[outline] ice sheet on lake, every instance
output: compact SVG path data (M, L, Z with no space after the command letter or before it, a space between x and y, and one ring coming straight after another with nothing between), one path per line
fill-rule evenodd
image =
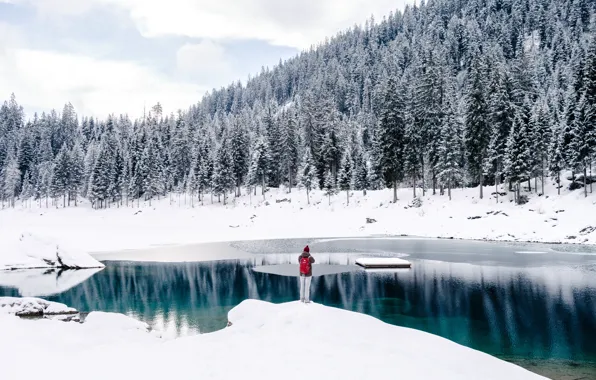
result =
M104 268L91 268L89 269L70 270L48 269L27 269L7 271L0 271L0 286L5 287L16 288L21 296L48 296L58 294L66 291L82 283Z
M253 270L257 272L294 277L299 277L299 264L278 264L276 265L266 265L254 267ZM357 271L361 269L352 265L339 265L317 264L315 263L312 267L313 277Z

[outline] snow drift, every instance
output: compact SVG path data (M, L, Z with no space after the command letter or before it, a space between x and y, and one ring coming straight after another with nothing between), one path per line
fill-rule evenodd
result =
M232 379L237 378L280 379L303 379L306 371L313 378L372 379L444 379L470 380L485 379L546 379L522 368L488 355L424 332L390 325L368 316L315 304L306 305L296 302L277 305L261 301L247 300L228 313L231 326L214 333L169 340L147 332L146 326L127 317L108 313L91 313L83 324L47 320L29 321L0 313L0 357L11 365L3 368L3 379L64 379L64 367L55 365L68 357L68 372L84 374L86 379L125 378L159 379L168 378Z
M9 237L3 236L0 240L0 245L2 254L0 254L0 270L21 269L50 268L72 269L93 268L104 268L103 264L93 258L88 253L67 249L53 241L30 233L23 233L19 235L13 235Z

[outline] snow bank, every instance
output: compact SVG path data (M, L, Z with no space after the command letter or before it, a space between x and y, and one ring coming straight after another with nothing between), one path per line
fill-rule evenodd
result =
M305 305L297 302L277 305L249 299L235 308L228 314L233 326L214 333L170 340L158 339L129 319L103 313L91 313L84 324L49 321L27 321L0 315L0 357L12 365L3 367L3 379L30 379L42 377L46 380L64 379L64 367L56 364L67 360L69 372L83 374L86 379L127 378L157 379L170 378L233 379L302 379L306 376L314 378L369 379L393 379L397 377L413 380L420 379L486 380L507 378L520 380L545 379L520 367L427 333L386 324L369 316L313 304Z
M24 297L26 298L8 297L0 297L0 313L11 314L19 316L39 316L65 314L75 314L79 312L75 309L60 303L52 302L36 298Z
M62 245L52 241L30 233L13 234L7 233L0 236L0 270L19 269L46 268L78 269L85 268L104 268L103 264L93 258L87 253L74 250L65 249Z
M570 191L563 188L560 196L555 187L547 182L544 196L528 192L529 202L523 205L516 205L509 196L499 197L498 203L492 195L494 187L485 187L485 199L478 199L479 189L452 189L452 201L445 195L432 195L432 191L420 197L421 207L412 205L412 189L399 189L397 203L391 203L393 197L392 190L369 191L367 195L354 191L347 205L345 191L331 198L331 204L322 191L313 191L308 205L305 190L294 190L289 194L283 189L272 189L265 194L265 199L260 195L243 195L225 206L215 198L213 205L207 195L204 206L195 201L195 208L183 195L134 206L94 210L86 203L66 209L17 207L0 211L0 225L4 231L17 235L24 230L42 236L46 236L80 251L93 253L143 249L167 245L185 245L199 243L257 239L355 237L378 235L399 235L507 241L527 241L596 244L596 195L590 193L586 199L582 190ZM4 256L7 251L1 250L0 256Z

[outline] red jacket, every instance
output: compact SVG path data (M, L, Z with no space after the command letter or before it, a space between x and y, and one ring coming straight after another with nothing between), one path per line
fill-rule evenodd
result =
M310 253L306 252L303 252L298 258L298 262L300 263L301 258L304 257L309 257L309 262L310 260L311 266L310 271L304 276L308 277L312 276L312 265L315 261L314 257L311 256Z

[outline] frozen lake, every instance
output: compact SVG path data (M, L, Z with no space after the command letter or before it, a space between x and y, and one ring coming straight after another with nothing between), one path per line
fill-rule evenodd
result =
M101 310L119 312L134 316L173 335L185 335L215 331L226 326L228 311L246 298L255 298L278 303L298 299L297 256L303 246L308 243L317 262L312 287L313 302L369 314L388 323L423 330L519 364L550 377L562 379L568 375L596 378L596 258L590 247L554 247L522 244L516 245L462 241L398 238L394 239L358 239L284 240L223 243L184 247L164 247L148 250L96 255L107 264L106 269L81 277L81 283L56 287L55 294L48 294L48 284L70 273L49 273L14 281L18 273L0 273L0 295L40 295L47 299L64 303L83 311ZM413 265L411 270L368 272L353 265L355 258L370 255L405 256ZM34 280L45 285L36 292Z

